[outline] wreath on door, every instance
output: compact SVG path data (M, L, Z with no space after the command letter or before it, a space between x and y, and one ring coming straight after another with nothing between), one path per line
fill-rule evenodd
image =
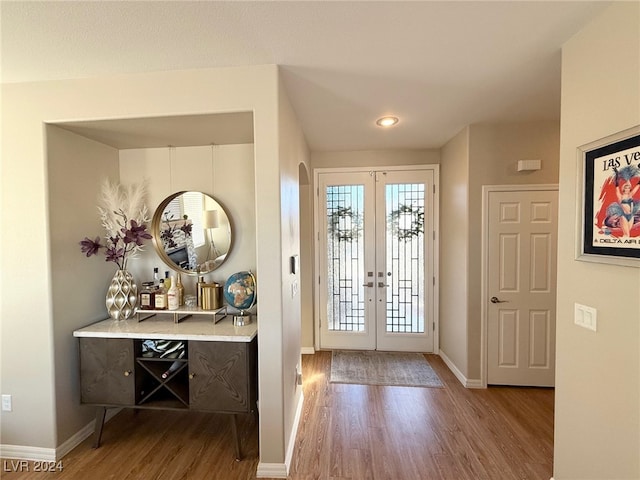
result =
M360 216L353 211L351 207L340 207L329 215L328 222L328 229L330 234L339 242L350 242L360 237L362 229L362 220Z
M392 234L401 240L407 241L424 233L424 207L417 205L407 205L403 204L389 214L388 223Z

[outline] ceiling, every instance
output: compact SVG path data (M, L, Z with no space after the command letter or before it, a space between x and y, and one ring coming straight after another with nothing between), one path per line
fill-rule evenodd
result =
M610 2L556 1L387 1L269 1L257 2L235 1L166 2L82 1L58 2L0 1L2 83L24 82L168 70L268 64L281 65L284 83L312 151L439 148L467 125L479 123L520 122L559 119L561 45L604 9ZM105 133L112 127L123 142L138 142L130 135L151 135L150 118L141 123L132 122L67 126L103 136L103 141L115 141L116 133ZM177 145L193 124L178 116L179 123L157 128L169 128L176 138L162 142ZM385 130L375 126L375 120L386 113L400 117L398 125ZM224 134L217 141L200 138L206 143L226 143ZM221 126L213 115L199 118Z
M147 148L171 146L176 147L210 145L239 144L253 143L253 114L249 112L236 112L205 115L183 115L179 116L100 120L56 123L56 125L86 137L119 149Z

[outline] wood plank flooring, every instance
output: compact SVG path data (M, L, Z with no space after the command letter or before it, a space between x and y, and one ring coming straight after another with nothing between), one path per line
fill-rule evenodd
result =
M444 388L390 387L329 384L330 351L303 356L304 391L305 401L294 452L289 480L481 480L549 480L552 475L554 393L552 389L512 388L499 387L482 390L468 390L461 385L438 356L427 355L427 359L445 384ZM1 475L3 480L38 480L56 478L64 480L187 480L214 479L227 480L254 479L258 461L257 427L252 416L246 416L239 425L246 460L235 462L230 422L227 416L184 412L125 410L105 425L102 447L91 449L92 436L62 459L63 472L39 473L33 472L34 462L28 462L29 471L13 471L11 460L3 460Z

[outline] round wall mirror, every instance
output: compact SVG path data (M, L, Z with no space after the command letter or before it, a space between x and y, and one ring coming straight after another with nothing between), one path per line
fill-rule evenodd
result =
M190 275L204 274L214 270L224 263L231 249L232 243L232 229L229 216L220 203L212 197L204 193L192 191L183 191L170 195L157 207L152 220L152 228L153 242L158 254L165 263L174 270Z

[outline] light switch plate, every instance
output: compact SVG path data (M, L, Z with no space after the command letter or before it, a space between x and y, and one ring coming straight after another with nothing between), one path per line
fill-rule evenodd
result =
M597 329L597 311L595 308L587 306L578 303L574 303L574 322L575 324L591 330L595 332Z

